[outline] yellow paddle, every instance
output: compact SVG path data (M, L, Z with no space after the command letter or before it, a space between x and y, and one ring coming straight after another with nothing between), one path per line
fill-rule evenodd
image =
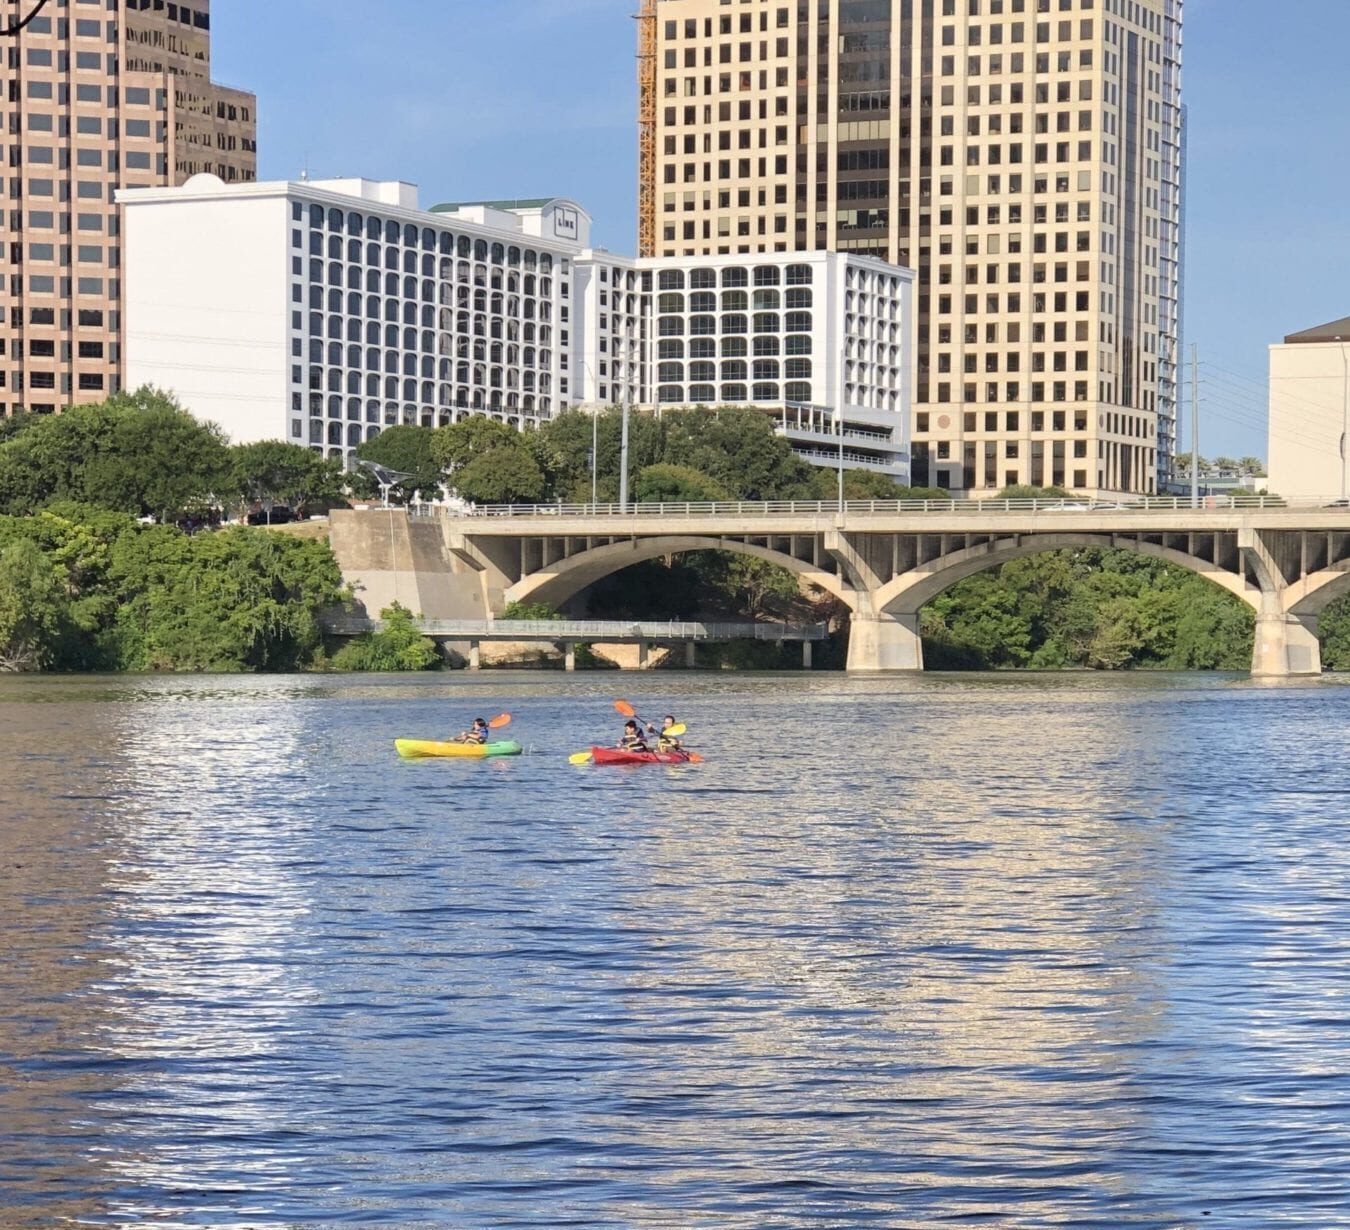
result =
M592 760L592 753L587 751L572 754L569 758L569 762L573 764L584 764ZM678 723L662 733L666 736L676 738L686 733L687 728L685 724ZM691 754L691 758L697 754Z
M633 706L625 700L620 699L614 701L614 708L623 716L634 719L649 727L653 725L639 718ZM686 733L687 727L682 723L677 723L667 730L656 733L672 737L678 737Z

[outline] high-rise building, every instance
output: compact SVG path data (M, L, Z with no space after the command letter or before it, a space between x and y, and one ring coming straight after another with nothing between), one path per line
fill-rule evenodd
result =
M53 3L2 48L5 86L0 96L8 170L0 185L0 220L5 261L0 268L0 413L57 411L64 406L101 400L121 387L124 358L122 348L122 241L114 193L118 188L179 184L197 172L211 172L228 181L251 180L256 176L255 97L210 80L210 0L109 0L103 3Z
M481 414L526 431L572 407L746 404L763 410L803 458L831 468L843 463L907 479L908 344L913 274L870 257L819 251L719 258L628 258L591 245L591 217L579 203L562 198L446 204L423 210L410 183L349 180L232 184L204 173L177 187L120 192L125 223L127 371L129 382L172 390L191 413L221 425L234 442L285 439L351 463L357 448L391 425L442 426Z
M645 0L640 27L640 232L644 254L692 256L815 248L870 254L918 270L914 324L913 481L978 493L1017 483L1060 484L1088 493L1151 493L1168 467L1175 434L1176 363L1180 322L1182 126L1180 87L1182 0Z

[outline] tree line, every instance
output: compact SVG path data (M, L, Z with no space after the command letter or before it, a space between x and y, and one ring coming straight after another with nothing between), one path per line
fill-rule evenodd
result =
M319 615L344 599L342 580L327 544L241 529L206 535L183 535L172 523L205 509L280 504L323 508L374 493L374 483L303 447L277 442L233 446L216 427L198 422L164 394L143 390L57 415L0 419L0 669L107 670L288 670L329 663ZM1238 599L1183 568L1125 551L1074 550L1045 553L967 579L933 601L922 614L927 660L932 668L1245 669L1251 657L1251 614ZM592 431L595 435L595 493L604 502L618 496L621 420L613 410L597 416L572 411L524 434L481 416L445 428L392 427L361 448L361 455L411 476L393 491L397 500L453 494L481 503L557 500L587 502L592 494ZM638 501L834 499L837 476L800 460L762 412L742 408L696 409L630 418L631 498ZM636 565L591 587L588 613L601 617L694 616L824 618L845 629L847 611L824 593L803 593L791 572L728 552L700 552ZM338 664L373 669L425 667L437 662L402 611L396 612L390 640L349 645ZM1328 607L1321 621L1324 666L1350 670L1350 599ZM946 496L944 492L903 487L881 473L853 470L845 473L845 495L852 499Z

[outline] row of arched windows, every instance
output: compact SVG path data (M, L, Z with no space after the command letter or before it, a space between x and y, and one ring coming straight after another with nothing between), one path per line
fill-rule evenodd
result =
M812 361L805 358L793 358L781 363L776 359L754 359L752 365L741 359L723 360L720 366L721 380L745 380L752 374L755 381L777 380L781 377L798 380L809 380L812 376ZM712 381L718 379L718 365L710 361L693 361L687 364L676 362L661 362L658 366L658 380L663 383L698 382Z
M707 289L747 287L753 282L754 287L780 286L785 282L787 286L806 286L812 283L812 269L810 265L794 264L784 269L777 265L754 266L752 274L746 267L732 266L720 270L709 268L695 268L687 273L681 269L664 269L659 272L658 290Z
M744 334L750 331L751 320L755 334L810 333L812 329L812 312L795 311L782 314L771 312L755 313L752 318L743 313L726 313L719 317L711 315L694 315L687 318L679 316L659 316L658 321L658 334L661 338L685 335Z
M812 384L805 382L790 382L785 384L762 382L748 385L741 383L724 383L719 386L711 383L679 384L658 384L658 401L667 405L693 405L756 403L777 405L784 401L812 403Z
M313 236L326 229L328 236L328 251L333 252L333 241L342 242L341 237L386 243L424 252L451 255L507 267L551 272L554 262L553 254L526 247L404 223L393 220L311 204L308 213ZM305 208L297 202L292 205L294 221L301 221Z

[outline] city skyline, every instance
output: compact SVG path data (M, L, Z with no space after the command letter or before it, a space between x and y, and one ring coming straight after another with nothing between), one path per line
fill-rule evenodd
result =
M389 0L374 26L354 3L325 4L325 25L316 26L317 4L290 5L280 14L260 0L240 0L214 24L214 55L220 80L245 80L259 95L260 176L360 174L417 180L428 196L573 195L595 215L597 242L618 252L633 251L636 239L636 40L634 0L524 0L485 12L466 5L431 12L409 0ZM1185 343L1202 351L1202 452L1265 455L1265 348L1290 333L1345 314L1350 256L1334 247L1337 202L1350 172L1315 151L1343 146L1350 122L1332 106L1339 82L1335 30L1350 31L1350 15L1330 0L1308 0L1275 29L1254 0L1189 0L1186 17L1185 92L1190 115ZM473 56L408 53L417 47L474 47ZM1189 448L1189 425L1183 422L1179 450Z

